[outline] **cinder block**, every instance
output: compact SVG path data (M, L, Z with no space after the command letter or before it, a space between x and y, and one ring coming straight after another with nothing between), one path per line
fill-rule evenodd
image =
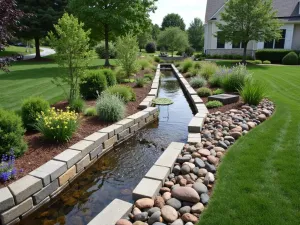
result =
M106 133L108 134L108 138L112 138L111 137L118 134L123 131L123 126L119 124L115 124L111 125L98 131L98 132L102 133Z
M138 124L136 124L132 126L128 129L130 129L130 133L135 133L139 128Z
M200 133L202 129L204 122L204 118L197 117L193 117L188 126L188 131L191 133Z
M116 123L116 124L124 126L123 127L123 129L126 129L134 125L134 120L132 119L127 119L129 118L122 120Z
M158 194L160 189L162 186L162 182L158 180L149 179L147 178L143 178L133 191L132 196L133 194L133 199L136 200L143 198L154 198Z
M18 217L22 215L24 213L28 211L33 207L33 203L32 198L29 198L27 199L18 205L5 212L1 214L1 220L2 224L6 224L14 220Z
M77 143L70 147L70 149L74 150L81 151L81 153L82 157L86 156L89 153L93 150L94 150L96 146L95 144L96 143L92 141L82 140L78 142Z
M82 158L81 151L74 150L68 149L58 155L53 158L55 160L60 161L66 163L68 168L72 167L75 163L76 163Z
M96 132L94 133L84 139L88 141L93 141L95 145L95 148L99 147L97 146L102 146L102 145L104 142L105 141L108 139L108 134L106 133L102 133Z
M149 112L150 115L152 115L156 113L157 111L158 113L158 108L156 107L149 107L149 108L142 110L145 112Z
M140 111L140 112L134 114L128 117L128 119L133 119L135 124L136 123L137 123L149 116L149 112L144 111Z
M104 148L107 149L113 146L117 141L118 139L116 134L115 136L114 136L106 141L104 143Z
M61 175L67 170L67 164L64 162L53 160L51 160L44 164L40 167L35 170L40 171L41 171L49 174L51 182L58 178Z
M11 192L14 197L16 205L22 202L33 194L42 189L43 187L42 180L38 178L28 175L26 176L21 178L8 186Z
M13 197L11 193L7 187L5 187L0 189L0 213L14 206L15 205Z
M184 146L184 143L172 142L163 153L155 163L155 165L160 166L162 166L170 168L170 170L172 170L177 158Z
M58 178L59 182L59 186L61 186L67 182L76 175L76 167L75 165L73 166L69 169L62 175ZM86 158L88 156L87 154Z
M165 181L165 180L168 176L170 172L170 169L166 167L159 166L153 165L155 166L152 166L150 170L149 170L145 176L145 178L147 178L161 181L162 183L163 185Z
M78 173L82 171L82 169L83 171L85 167L88 166L89 162L90 164L90 157L91 156L87 155L85 157L76 164L76 170L77 170L76 172Z
M115 225L119 219L123 218L123 217L128 215L131 211L133 206L132 204L118 199L115 199L104 209L90 222L89 221L88 225Z
M36 205L43 201L46 198L56 190L57 190L59 186L58 181L58 179L56 179L56 180L52 182L52 183L48 185L38 192L36 193L32 196L34 204Z

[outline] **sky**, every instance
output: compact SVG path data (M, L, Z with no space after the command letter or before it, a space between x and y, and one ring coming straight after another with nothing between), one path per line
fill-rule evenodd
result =
M151 17L151 18L154 24L157 24L161 26L164 16L165 16L170 13L176 13L180 15L184 20L187 28L189 25L195 17L201 18L203 22L204 20L207 0L158 0L157 4L156 2L157 9L154 14L152 12Z

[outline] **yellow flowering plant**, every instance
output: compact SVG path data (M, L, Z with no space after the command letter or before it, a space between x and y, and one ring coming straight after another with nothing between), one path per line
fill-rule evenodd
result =
M67 107L67 111L59 110L54 109L56 108L51 108L49 111L45 112L41 112L41 113L37 118L36 129L41 132L46 139L58 142L66 142L70 140L74 132L78 129L79 123L79 114L69 110Z

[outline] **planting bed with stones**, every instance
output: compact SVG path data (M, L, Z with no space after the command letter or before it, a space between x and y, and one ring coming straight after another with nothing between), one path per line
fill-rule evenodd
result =
M216 179L215 176L218 166L227 150L234 142L264 121L273 114L275 108L273 103L266 99L256 107L244 105L239 109L233 109L224 113L218 112L208 114L201 132L202 141L194 145L186 144L177 159L172 171L165 181L163 186L160 190L160 194L153 199L147 198L143 198L136 201L133 209L128 218L119 220L115 225L192 225L197 223L201 214L209 202L211 192Z

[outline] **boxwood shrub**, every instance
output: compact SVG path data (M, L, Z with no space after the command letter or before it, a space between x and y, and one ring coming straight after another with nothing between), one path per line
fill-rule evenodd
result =
M106 78L108 87L109 86L113 86L117 84L116 74L110 69L102 69L101 71L104 75Z
M87 73L87 74L81 78L80 87L80 92L82 96L86 99L93 99L97 98L99 92L100 95L104 90L108 89L107 88L107 80L105 76L101 71L102 70L92 70L88 72Z
M298 65L299 60L298 56L295 52L291 52L289 53L282 59L282 63L285 65Z

